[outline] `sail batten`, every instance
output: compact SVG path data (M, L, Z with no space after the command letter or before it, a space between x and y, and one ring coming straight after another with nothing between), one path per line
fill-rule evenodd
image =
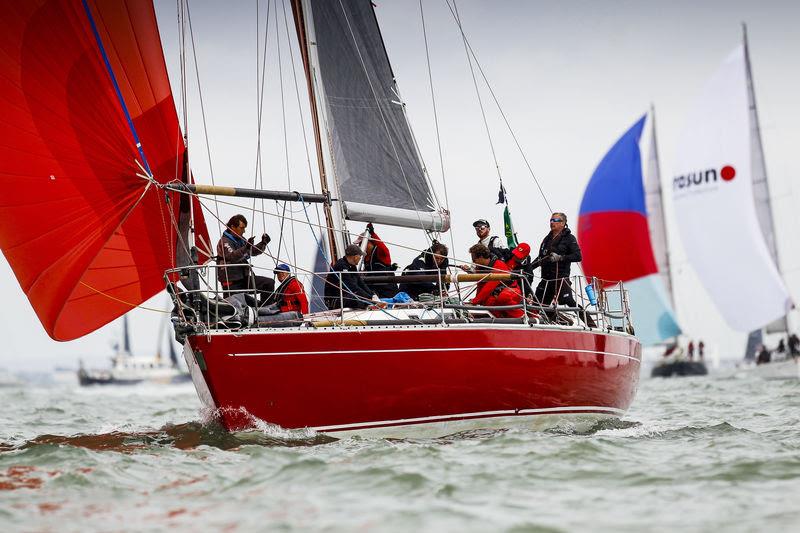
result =
M308 23L313 29L313 53L308 54L313 73L319 76L320 98L324 112L319 115L320 129L328 133L332 173L338 196L343 202L427 213L437 213L437 204L422 164L395 81L372 4L367 0L344 2L329 2L322 0L306 0L303 16L311 19ZM431 219L421 215L420 220Z

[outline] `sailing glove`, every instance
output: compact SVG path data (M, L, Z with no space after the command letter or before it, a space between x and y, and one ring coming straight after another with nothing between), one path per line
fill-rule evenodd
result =
M560 262L563 258L563 256L554 252L550 254L550 260L553 262Z

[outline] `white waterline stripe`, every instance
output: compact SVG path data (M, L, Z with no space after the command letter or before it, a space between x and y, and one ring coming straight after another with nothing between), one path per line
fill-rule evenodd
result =
M455 414L392 420L365 422L326 426L311 427L316 431L331 431L355 428L365 428L392 425L391 426L414 424L424 422L441 422L473 418L488 418L500 416L511 416L578 412L599 412L618 415L625 415L625 410L611 407L589 406L574 406L572 407L560 407L529 409L492 411Z
M238 357L269 356L304 355L360 354L381 353L393 353L413 351L418 352L438 352L461 351L492 351L503 350L526 351L542 351L565 352L586 353L602 355L608 355L626 358L636 361L640 359L629 355L616 353L590 350L563 348L544 348L522 347L464 347L462 348L438 348L396 349L364 350L340 350L292 352L262 352L240 353L228 353L229 356Z

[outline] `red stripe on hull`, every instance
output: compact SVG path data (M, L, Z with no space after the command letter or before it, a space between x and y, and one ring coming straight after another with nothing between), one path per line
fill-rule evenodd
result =
M419 423L419 419L464 418L511 414L515 411L567 408L571 412L590 412L595 408L625 411L633 399L638 382L641 348L633 337L572 330L547 330L523 327L513 328L414 328L403 329L309 330L298 332L255 332L189 337L191 349L200 351L206 367L202 374L227 428L235 430L251 426L253 421L246 413L286 428L350 429Z

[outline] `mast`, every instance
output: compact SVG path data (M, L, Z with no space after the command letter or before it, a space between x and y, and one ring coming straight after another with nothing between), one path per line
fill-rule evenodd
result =
M753 196L760 228L765 242L778 272L782 276L782 270L780 264L775 229L774 216L771 203L771 198L768 179L755 94L746 23L742 22L742 32L750 125L751 157ZM785 316L765 326L766 333L784 332L788 331L787 317Z
M307 37L302 0L292 0L292 10L298 37L299 46L306 77L317 157L322 195L330 197L326 170L323 153L322 138L319 126L319 114L317 106L317 99L309 55L310 44ZM331 262L335 262L338 258L337 245L337 235L335 230L333 214L330 203L326 202L323 206L328 235L328 240L331 256Z
M671 307L675 311L675 296L672 282L668 235L666 221L663 198L656 130L656 120L654 104L650 103L651 129L650 148L648 156L648 171L645 186L645 193L647 198L648 220L651 236L651 242L653 247L658 268L664 282Z
M123 353L126 355L131 355L130 343L129 332L129 324L127 315L123 315Z
M747 34L746 24L742 22L743 41L750 120L753 180L753 191L761 230L768 248L778 270L782 274L780 265L774 227L774 221L762 140L754 87Z

